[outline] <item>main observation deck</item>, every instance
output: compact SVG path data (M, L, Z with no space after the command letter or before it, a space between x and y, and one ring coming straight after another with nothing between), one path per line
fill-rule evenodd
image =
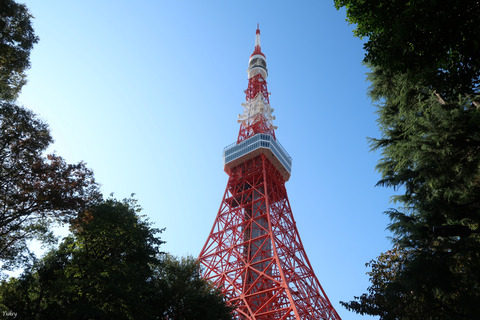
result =
M234 143L226 147L223 152L224 165L224 169L227 173L234 167L244 162L261 154L264 154L272 163L287 182L289 180L291 173L292 160L287 152L274 137L268 134L259 133L237 144Z

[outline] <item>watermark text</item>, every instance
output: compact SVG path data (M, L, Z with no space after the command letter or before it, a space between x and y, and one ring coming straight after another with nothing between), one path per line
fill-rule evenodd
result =
M11 317L15 318L17 317L17 313L12 311L3 311L2 313L4 317Z

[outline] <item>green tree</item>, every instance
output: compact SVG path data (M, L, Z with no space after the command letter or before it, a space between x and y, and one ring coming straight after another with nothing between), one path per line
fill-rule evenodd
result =
M157 293L152 277L152 265L159 265L160 246L162 242L156 235L161 231L150 227L150 223L137 214L139 208L133 200L119 201L111 199L97 205L77 219L72 228L72 234L64 239L59 248L51 251L31 269L27 270L19 279L12 279L3 283L0 290L3 309L14 310L23 319L152 319L151 299Z
M179 262L169 257L161 258L160 246L163 242L156 236L162 231L151 227L149 222L138 214L139 208L134 200L117 201L109 199L86 212L73 224L72 235L64 239L59 248L51 251L32 268L23 273L18 279L13 278L0 284L0 310L17 312L21 319L180 319L228 319L230 309L226 307L222 297L200 277L197 265L190 259Z
M25 72L30 66L29 56L34 44L38 42L38 38L35 34L31 22L32 16L24 4L19 4L12 0L0 0L0 100L14 100L18 95L22 87L26 82L26 76Z
M101 197L91 171L85 167L85 163L67 164L61 157L54 155L44 155L45 151L52 141L48 127L45 123L37 118L31 111L4 101L0 106L0 260L4 263L3 268L20 265L28 259L27 241L33 239L47 240L52 238L49 233L51 225L56 222L68 223L81 212L97 201Z
M190 320L190 319L201 320L228 320L233 319L232 314L233 308L226 306L222 295L201 277L198 263L191 257L179 259L174 258L167 254L162 260L162 264L155 270L157 285L161 294L156 305L159 307L159 314L161 319Z
M378 315L383 319L476 319L480 313L480 237L476 233L469 237L455 236L436 236L432 231L432 226L447 225L462 225L479 231L480 223L480 110L478 86L480 73L479 44L480 26L474 22L480 13L480 1L416 1L418 2L335 0L337 8L346 6L348 21L357 24L356 35L367 37L365 62L372 69L369 78L372 84L369 94L378 107L378 121L382 136L371 140L373 150L380 150L383 155L376 167L383 176L378 185L394 188L403 192L393 197L397 207L386 212L392 221L388 228L393 232L394 249L383 254L369 263L371 284L366 293L350 302L342 304L351 310L363 314Z
M374 66L382 67L386 71L404 73L408 71L410 77L425 84L431 88L435 89L438 94L449 97L461 94L477 95L479 87L480 67L479 51L480 47L480 27L477 20L480 15L480 2L476 1L438 0L402 1L374 0L333 0L337 9L345 6L348 22L356 25L354 32L355 36L367 38L364 47L366 53L364 61Z

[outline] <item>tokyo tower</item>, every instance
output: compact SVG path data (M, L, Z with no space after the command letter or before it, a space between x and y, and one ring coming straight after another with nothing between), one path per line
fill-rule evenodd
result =
M224 171L229 175L227 186L211 232L198 258L204 278L212 282L226 297L231 305L235 306L234 317L239 320L261 320L282 319L286 320L323 319L340 319L316 277L305 252L297 230L284 183L290 178L292 160L275 136L275 127L272 122L275 118L272 114L273 110L270 106L266 80L268 74L265 55L261 52L260 39L260 31L257 25L254 53L250 56L248 71L248 87L245 91L246 97L243 114L239 115L240 128L237 141L223 150Z

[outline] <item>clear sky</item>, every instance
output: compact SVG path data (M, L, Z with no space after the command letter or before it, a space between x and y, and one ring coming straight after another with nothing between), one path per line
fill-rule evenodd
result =
M223 170L222 149L237 139L239 126L237 119L245 99L248 59L254 48L256 24L260 23L262 47L269 69L268 87L275 117L276 136L293 158L292 176L286 185L290 202L307 255L324 290L343 319L365 319L341 307L338 301L348 301L364 292L369 284L365 264L390 247L386 227L389 221L382 212L394 205L388 202L394 191L374 186L380 177L374 169L380 154L369 151L367 137L379 137L374 106L367 96L366 68L361 64L364 54L362 41L354 37L343 11L336 11L332 1L155 1L92 0L71 1L30 0L25 2L35 17L34 26L40 41L32 51L28 82L17 101L35 112L49 124L55 141L52 149L69 162L85 161L93 171L106 196L113 192L116 198L124 198L134 193L154 226L167 229L162 235L165 250L175 255L198 255L209 233L220 205L228 177Z

